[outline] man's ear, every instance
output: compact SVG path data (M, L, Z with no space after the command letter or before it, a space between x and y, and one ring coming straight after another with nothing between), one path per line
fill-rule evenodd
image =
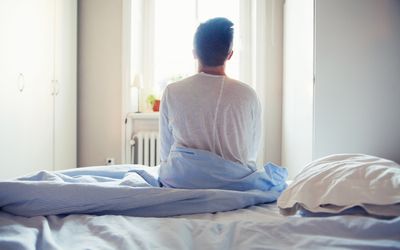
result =
M233 50L231 50L228 55L227 58L227 60L230 60L233 54Z
M198 59L198 57L197 53L195 49L193 49L192 52L194 59Z

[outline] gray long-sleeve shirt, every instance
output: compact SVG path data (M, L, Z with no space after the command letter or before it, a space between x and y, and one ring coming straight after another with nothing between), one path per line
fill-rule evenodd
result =
M255 166L261 138L261 109L259 100L254 90L246 84L229 78L225 76L200 73L175 83L168 85L164 92L161 102L160 115L160 128L161 162L166 161L172 146L185 147L210 151L227 160L247 165Z

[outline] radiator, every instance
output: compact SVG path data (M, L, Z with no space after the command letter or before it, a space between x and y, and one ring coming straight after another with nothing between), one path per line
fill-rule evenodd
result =
M139 132L135 134L132 138L131 143L132 150L131 151L131 161L133 164L137 164L149 166L157 166L160 162L160 148L158 132L147 131L145 132Z

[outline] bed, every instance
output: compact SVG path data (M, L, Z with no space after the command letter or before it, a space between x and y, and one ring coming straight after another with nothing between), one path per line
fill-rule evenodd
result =
M265 202L253 198L237 196L241 191L228 191L229 196L234 194L224 206L212 206L222 198L218 192L212 194L218 198L207 200L194 198L190 195L197 192L192 189L184 200L210 212L201 212L194 210L183 214L179 207L189 206L180 199L170 200L176 209L166 206L162 207L165 213L153 209L148 204L137 210L120 210L110 209L112 202L95 205L96 210L86 206L88 213L78 213L85 210L56 210L65 205L44 210L43 201L38 202L34 191L24 197L16 197L15 188L4 190L10 182L0 182L0 249L400 249L400 223L399 202L400 168L396 163L375 157L355 155L335 155L310 163L280 195L277 202L273 200ZM54 183L54 174L41 172L28 178L21 178L18 183L29 182L29 186L24 192L37 189L37 178L46 177L44 183ZM343 186L350 192L354 187L360 192L357 198L355 194L338 196L336 192L343 193ZM80 177L84 171L109 171L110 167L79 169ZM69 202L66 194L60 193L56 200L53 195L51 199L60 203ZM126 171L126 168L143 169L136 166L118 166L117 171ZM52 190L58 192L67 188L65 183ZM244 207L229 210L231 205ZM353 204L346 204L346 196ZM81 197L91 200L89 194ZM361 190L364 185L369 185L368 189ZM77 173L75 169L68 173ZM163 197L172 197L169 193ZM109 194L103 192L104 198ZM75 202L86 202L83 199ZM357 184L353 176L357 176ZM152 182L148 175L147 181ZM147 189L142 184L141 189ZM80 193L78 189L72 191ZM165 204L165 200L159 204ZM150 171L156 172L154 168Z

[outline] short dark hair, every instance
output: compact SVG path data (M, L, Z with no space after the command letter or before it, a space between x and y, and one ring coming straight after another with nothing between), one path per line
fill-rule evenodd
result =
M202 64L208 66L218 66L223 65L229 54L231 49L233 38L233 23L229 20L227 18L217 17L200 24L197 29L194 38L194 47L196 51L198 57Z

